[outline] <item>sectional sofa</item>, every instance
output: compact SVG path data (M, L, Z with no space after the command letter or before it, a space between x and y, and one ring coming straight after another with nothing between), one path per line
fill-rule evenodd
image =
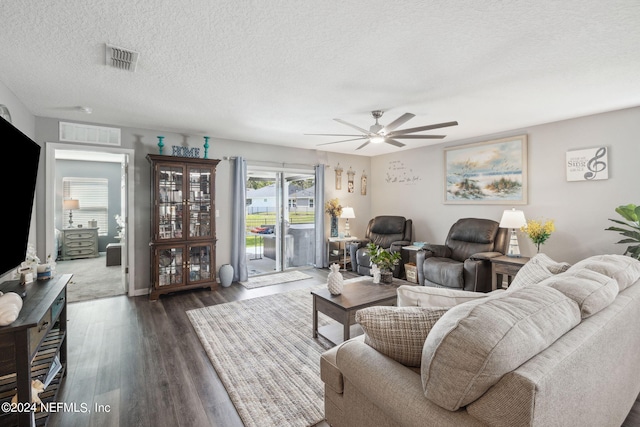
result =
M594 256L571 266L553 261L542 255L535 257L519 272L509 289L485 294L419 286L401 286L398 291L398 307L376 307L357 313L366 335L354 338L324 353L321 359L321 376L325 386L325 417L334 427L384 426L621 426L640 391L640 261L618 255Z

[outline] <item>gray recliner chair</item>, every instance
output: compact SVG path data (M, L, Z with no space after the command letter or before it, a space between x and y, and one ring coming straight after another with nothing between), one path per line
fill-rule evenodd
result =
M366 247L367 244L371 242L383 248L392 252L399 252L402 246L410 245L412 241L412 220L401 216L377 216L369 221L365 234L365 238L349 245L350 256L351 258L352 271L362 275L371 275L371 262ZM394 277L399 277L401 273L400 266L397 266L394 272Z
M509 242L508 229L498 227L499 223L493 220L472 218L459 219L451 228L444 245L427 244L416 256L418 279L420 285L472 291L485 292L491 291L491 266L490 259L505 254Z

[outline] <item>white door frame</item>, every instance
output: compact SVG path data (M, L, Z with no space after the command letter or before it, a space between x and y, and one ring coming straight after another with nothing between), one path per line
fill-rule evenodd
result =
M54 246L55 239L54 208L56 175L55 166L55 154L57 150L100 152L129 155L128 164L135 165L135 150L103 146L90 146L82 144L67 144L46 142L45 195L45 253L56 253ZM135 284L133 278L135 278L135 237L131 230L130 224L135 224L134 193L134 175L130 169L127 173L127 216L125 220L126 244L126 252L128 259L123 260L128 288L127 293L130 297L135 295Z

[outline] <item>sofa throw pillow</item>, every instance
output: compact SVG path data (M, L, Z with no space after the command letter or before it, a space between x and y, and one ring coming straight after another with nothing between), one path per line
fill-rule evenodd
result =
M425 342L422 355L421 375L424 393L429 400L447 410L454 411L475 401L503 377L549 346L581 321L580 312L577 303L555 289L545 286L530 286L510 292L503 292L499 297L479 299L450 308L433 327Z
M539 284L549 286L559 291L576 302L580 308L581 316L584 319L600 311L612 303L615 299L618 293L619 286L616 280L603 274L587 269L576 269L548 278Z
M471 291L423 286L402 285L397 288L397 305L400 307L432 307L449 308L468 301L489 297L504 292L502 289L493 291L489 293L484 293Z
M586 269L593 270L612 278L618 281L619 291L622 291L640 278L640 261L627 256L615 254L608 254L606 255L598 255L587 258L575 264L570 270Z
M422 350L427 335L433 326L447 310L448 308L404 307L375 306L362 309L356 312L356 320L365 331L365 343L387 356L408 367L420 367Z
M512 291L529 285L538 283L552 276L563 272L570 268L570 264L563 262L556 262L545 254L540 253L535 256L520 269L513 280L508 289Z

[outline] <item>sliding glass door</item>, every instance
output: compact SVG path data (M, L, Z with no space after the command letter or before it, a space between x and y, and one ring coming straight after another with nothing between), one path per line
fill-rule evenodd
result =
M247 169L246 215L247 233L246 242L249 276L282 271L293 268L313 266L314 262L315 234L314 195L315 180L313 171L297 170L276 170L272 168L256 167L249 165Z

